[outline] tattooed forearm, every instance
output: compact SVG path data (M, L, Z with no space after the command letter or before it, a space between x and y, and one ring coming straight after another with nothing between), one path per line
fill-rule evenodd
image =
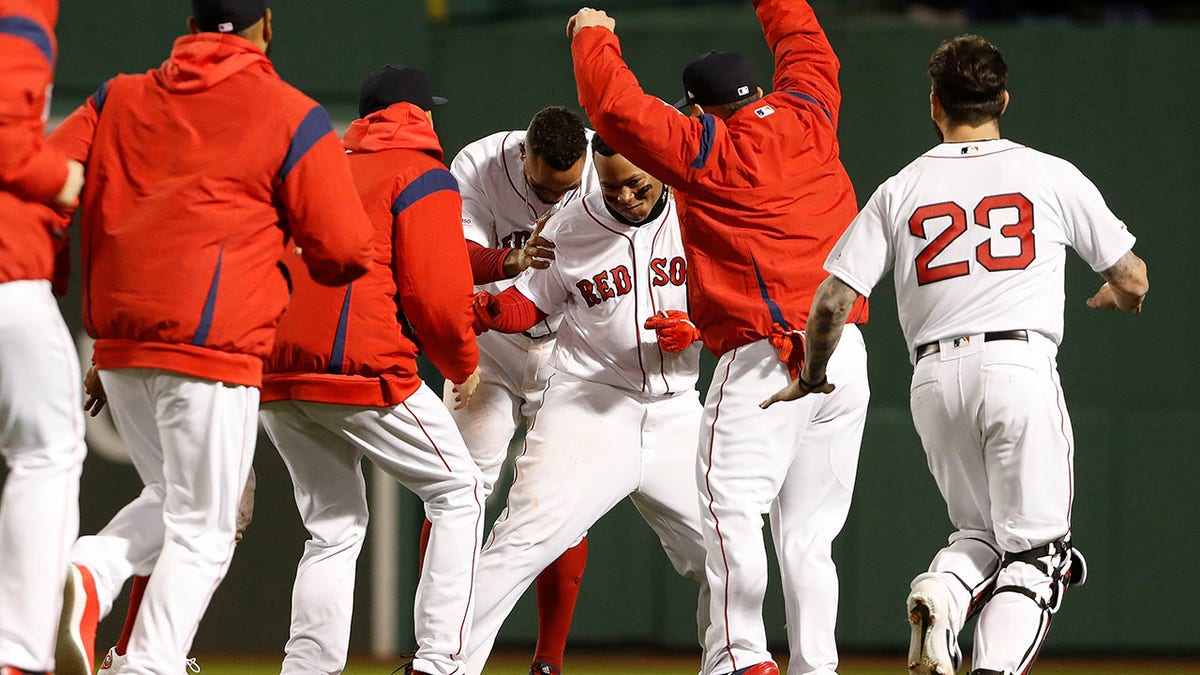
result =
M834 276L830 276L819 286L807 324L805 337L806 347L805 363L801 377L805 382L814 383L825 379L827 365L840 339L845 322L858 296L856 291Z

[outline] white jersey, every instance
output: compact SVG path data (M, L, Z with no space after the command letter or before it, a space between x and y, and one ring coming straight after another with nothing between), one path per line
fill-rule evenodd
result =
M561 201L552 205L543 203L529 186L524 175L520 145L524 142L526 131L516 130L495 133L467 145L454 158L450 169L457 181L462 199L462 220L465 238L487 248L523 247L535 229L537 220L548 212L563 208L599 186L590 150L585 151L585 166L579 187L565 195ZM528 333L538 336L553 332L558 326L559 316L553 315ZM514 280L508 279L485 285L481 289L496 294L512 286ZM589 143L593 132L587 131Z
M916 346L941 339L992 331L1025 329L1039 332L1060 344L1063 330L1065 246L1071 246L1097 273L1109 268L1133 247L1135 239L1109 209L1095 186L1071 163L1007 140L939 144L881 185L846 231L826 261L825 269L865 296L893 266L899 316L911 357Z
M694 390L698 374L699 342L678 354L667 353L658 346L656 331L643 328L645 321L661 310L687 310L686 266L675 205L671 197L659 217L634 227L615 218L606 207L599 189L566 207L548 221L544 233L556 243L556 260L545 270L528 269L517 278L516 288L546 314L564 313L551 363L554 370L582 379L654 396Z

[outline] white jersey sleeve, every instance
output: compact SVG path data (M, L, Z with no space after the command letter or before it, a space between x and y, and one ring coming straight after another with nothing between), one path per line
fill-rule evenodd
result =
M1110 268L1127 252L1131 250L1136 240L1123 223L1108 207L1097 187L1074 166L1065 162L1070 169L1063 171L1062 179L1067 187L1058 192L1063 212L1064 231L1070 245L1095 272L1102 272Z
M888 216L886 183L878 188L836 244L825 263L824 268L863 296L869 297L872 289L893 266L895 256L893 242L895 238L893 231L892 219Z
M495 224L495 219L488 196L482 166L487 161L485 139L462 149L454 158L451 165L451 172L457 181L462 200L462 221L465 238L487 248L498 248L498 242Z
M556 315L563 311L570 296L570 291L565 284L559 271L559 266L553 263L546 269L527 268L515 280L515 289L530 300L543 312L551 316ZM542 234L552 240L556 239L557 222L562 220L557 214L548 220Z

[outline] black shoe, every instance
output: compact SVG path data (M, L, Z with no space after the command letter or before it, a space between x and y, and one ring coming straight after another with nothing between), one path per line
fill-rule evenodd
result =
M540 660L534 660L531 664L529 671L529 675L562 675L561 668Z

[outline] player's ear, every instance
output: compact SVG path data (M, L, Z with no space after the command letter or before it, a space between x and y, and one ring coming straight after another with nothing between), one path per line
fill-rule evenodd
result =
M270 8L264 10L262 37L264 42L270 44L273 36L272 19L272 12Z
M1003 102L1001 110L999 115L1003 115L1007 108L1010 101L1010 94L1006 89L1003 96Z
M189 17L187 22L187 26L190 34L199 34L200 30L194 18L195 17Z
M933 121L937 122L942 115L942 108L940 102L935 93L931 89L930 96L930 116Z

